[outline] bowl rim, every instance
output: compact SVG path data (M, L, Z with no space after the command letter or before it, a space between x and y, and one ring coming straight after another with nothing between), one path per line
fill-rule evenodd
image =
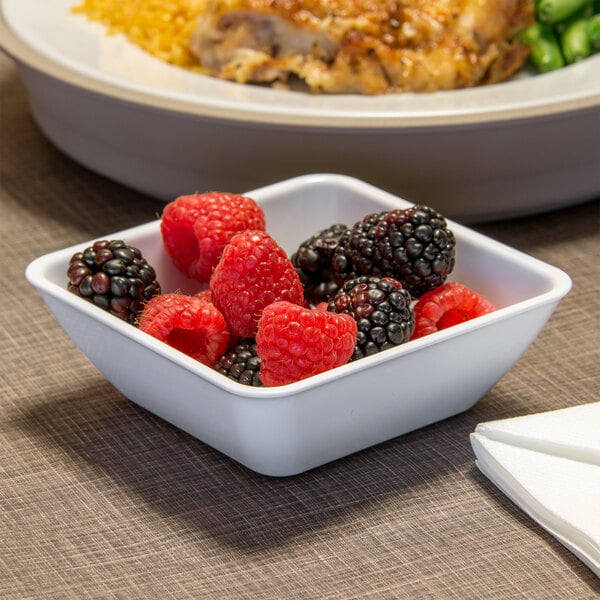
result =
M50 280L46 275L47 269L65 261L76 252L96 241L98 237L47 253L32 260L27 266L25 272L26 279L43 294L47 295L141 345L225 392L237 396L259 399L270 399L292 396L348 376L413 353L430 346L434 346L544 305L556 303L570 291L572 282L568 274L560 269L447 218L448 224L458 237L492 247L525 265L543 272L550 284L546 291L474 319L417 339L385 351L287 385L270 387L251 387L234 381L176 349L104 311ZM308 183L321 181L386 193L372 185L347 175L329 174L310 174L295 177L246 192L248 196L260 195L263 190L278 190L300 188ZM137 235L160 234L160 218L119 231L101 235L106 239L129 239Z
M57 61L34 48L20 37L11 27L4 13L4 0L0 0L0 47L20 65L24 65L55 80L111 100L133 104L140 108L178 114L193 118L225 120L230 122L259 123L268 126L279 126L352 130L371 129L390 132L407 129L450 127L555 116L559 114L600 107L600 81L589 93L566 96L543 103L523 103L512 106L495 106L486 111L457 112L446 114L382 114L373 113L365 115L342 114L338 115L331 111L321 114L298 114L284 108L274 111L255 103L232 103L220 104L199 98L195 101L175 96L153 94L144 89L127 86L115 81L88 74L73 66ZM561 77L567 72L574 73L577 68L585 78L587 71L594 72L592 65L582 66L586 61L563 68L563 73L557 72L535 75L540 78ZM596 63L600 63L600 54L585 60ZM226 82L237 87L241 84Z

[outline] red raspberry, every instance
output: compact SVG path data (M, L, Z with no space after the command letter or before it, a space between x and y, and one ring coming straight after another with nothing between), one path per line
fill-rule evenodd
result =
M466 286L456 282L447 282L423 295L414 306L415 324L415 329L411 339L415 339L494 311L495 307L487 300Z
M217 359L226 351L230 337L227 325L223 316L213 304L197 297L174 293L156 296L146 304L140 318L139 328L147 333L208 366L212 367Z
M286 253L267 233L260 231L247 231L234 235L223 251L222 257L215 269L210 281L213 303L222 313L227 321L231 333L243 337L255 337L258 320L264 307L279 300L285 300L297 304L304 304L303 288L298 275Z
M212 295L211 290L207 288L195 294L195 296L201 299L212 303Z
M259 322L256 337L258 355L261 360L260 377L265 386L276 386L291 383L347 363L353 353L356 341L357 327L355 320L349 315L334 313L319 309L311 309L285 301L279 301L265 307Z
M225 245L234 234L247 229L265 230L265 220L263 210L253 199L240 195L218 192L208 192L201 194L192 194L179 197L165 206L162 216L161 231L165 248L177 268L190 278L207 283L217 263Z

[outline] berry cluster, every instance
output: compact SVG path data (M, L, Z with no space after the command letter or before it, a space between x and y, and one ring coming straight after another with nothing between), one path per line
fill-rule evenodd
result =
M74 256L69 267L69 289L139 326L142 330L241 384L253 386L285 385L374 354L495 310L492 304L462 284L445 281L454 268L456 241L442 214L424 205L367 215L352 226L338 223L319 231L303 242L290 257L267 232L263 210L249 197L217 192L181 196L165 206L161 221L161 232L165 250L177 269L208 286L195 296L178 293L161 293L154 271L137 250L119 241L102 241Z
M428 206L416 205L407 209L399 209L367 215L355 224L336 249L333 261L333 268L338 281L362 275L392 278L398 280L414 299L422 296L425 292L442 284L453 269L455 261L455 240L453 232L448 228L445 218L438 212Z
M234 234L248 229L265 230L265 218L261 207L252 199L241 195L217 192L200 193L181 196L166 205L161 219L161 233L165 249L176 267L190 278L203 282L208 282L224 248Z
M411 305L412 299L408 291L396 280L389 278L361 276L347 280L329 303L328 311L351 314L357 324L358 334L352 360L362 358L409 341L414 329L414 313Z
M91 246L72 256L67 269L68 281L67 289L77 295L122 319L135 324L146 302L161 292L154 268L148 264L138 249L120 240L98 240Z

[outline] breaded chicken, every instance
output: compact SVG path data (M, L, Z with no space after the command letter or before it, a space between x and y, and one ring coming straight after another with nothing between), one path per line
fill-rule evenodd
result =
M245 83L285 84L290 78L302 80L312 92L372 94L406 92L427 92L460 88L505 80L521 67L530 50L514 41L515 34L533 21L532 0L210 0L192 37L192 51L209 74L220 78Z

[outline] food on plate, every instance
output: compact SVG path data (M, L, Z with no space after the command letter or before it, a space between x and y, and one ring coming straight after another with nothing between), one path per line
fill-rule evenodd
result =
M147 333L206 365L212 367L217 359L226 351L230 338L228 326L223 316L212 303L200 297L174 293L167 293L155 297L148 301L139 319L139 328Z
M209 0L192 37L191 50L211 75L243 83L287 83L291 76L305 83L312 92L374 94L401 92L428 92L461 88L505 80L523 65L529 50L514 39L518 32L532 22L533 12L530 0L444 0L433 2L426 0L409 0L401 3L393 0Z
M541 72L549 72L563 67L565 63L563 55L558 39L553 32L552 28L542 23L535 23L524 31L521 36L522 41L531 47L530 62Z
M105 26L109 34L123 34L131 42L159 59L181 67L193 70L201 70L197 59L192 53L190 47L191 36L197 25L197 20L205 8L206 0L80 0L72 8L72 13L79 15L83 15L93 22L99 22Z
M331 312L351 315L357 324L357 336L351 360L356 360L409 341L414 329L414 314L411 295L399 282L391 278L361 276L348 279L340 288L326 307Z
M156 272L143 256L140 250L120 240L98 240L91 246L72 256L67 269L68 281L67 290L93 303L99 307L130 323L136 323L146 302L161 293L160 285L156 278Z
M161 223L162 238L166 250L178 269L189 277L202 282L208 282L226 244L235 233L249 229L256 230L264 230L265 226L264 214L260 206L252 199L241 195L217 192L200 193L180 196L166 205L163 211Z
M142 0L126 2L118 0L83 0L74 10L106 25L110 31L123 33L132 41L161 59L217 77L243 83L259 83L283 87L297 81L313 92L372 94L449 90L505 80L523 65L530 50L516 38L518 33L534 21L532 0L407 0L402 3L392 0Z
M588 23L586 19L577 19L566 25L560 35L561 46L565 62L569 64L576 62L590 55L592 51L592 44L590 36L588 34Z
M100 240L73 256L67 269L68 289L240 384L251 386L281 386L375 354L493 311L495 306L473 290L459 283L446 281L455 266L456 239L444 216L430 207L421 205L369 214L351 226L338 223L319 230L303 242L289 256L268 232L264 213L252 198L219 192L181 196L165 206L161 220L162 245L173 267L187 275L198 272L190 264L212 264L208 280L195 281L200 288L194 295L177 292L162 293L155 272L136 249L119 240ZM212 226L229 232L223 238L211 232ZM247 227L258 219L265 229L258 230ZM210 243L201 243L208 235Z
M554 25L564 21L588 5L592 4L591 0L536 0L535 5L536 16L539 22L551 25Z
M520 41L531 48L530 61L540 72L552 71L586 58L600 49L600 3L596 0L540 0L535 4L536 22L525 29L520 35Z

